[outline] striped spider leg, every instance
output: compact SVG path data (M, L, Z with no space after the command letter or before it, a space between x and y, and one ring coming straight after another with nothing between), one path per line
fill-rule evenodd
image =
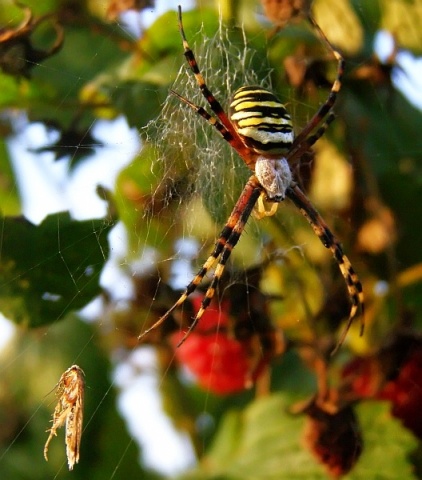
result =
M183 343L199 321L212 300L231 252L237 243L254 208L257 218L274 214L278 205L286 196L298 207L326 248L330 249L345 280L352 305L348 323L338 342L336 349L342 344L349 328L360 307L363 315L363 295L361 283L339 243L322 218L293 179L290 165L301 158L323 134L334 118L332 109L341 86L344 67L343 58L331 45L319 27L311 17L310 20L338 62L337 75L327 99L295 139L291 118L285 107L271 91L259 86L243 86L234 93L227 116L221 105L208 88L198 66L194 54L187 41L183 27L181 7L179 6L179 28L183 44L185 57L196 79L201 92L216 116L212 116L202 107L194 104L174 91L171 92L214 127L235 150L253 173L250 177L216 243L214 250L176 303L148 329L138 337L140 339L163 323L175 309L181 306L202 281L215 262L218 262L211 281L201 305L192 323L179 344ZM264 202L274 203L267 211Z
M350 261L343 251L342 247L325 222L306 196L300 189L297 184L292 183L286 191L286 195L296 206L307 220L325 247L331 251L345 280L349 295L352 305L348 321L332 354L334 354L343 343L354 318L358 312L359 306L361 306L361 326L360 335L362 335L364 330L364 322L363 318L364 312L364 299L361 282L354 270Z

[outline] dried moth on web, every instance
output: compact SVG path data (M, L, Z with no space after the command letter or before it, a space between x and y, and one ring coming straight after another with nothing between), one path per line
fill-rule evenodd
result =
M83 371L78 365L73 365L62 374L56 388L56 396L59 400L54 412L51 429L48 430L50 433L44 448L44 457L48 462L48 448L53 436L57 435L56 430L65 424L65 433L66 453L68 462L69 470L73 470L74 464L79 462L79 455L83 421L84 393L85 384Z

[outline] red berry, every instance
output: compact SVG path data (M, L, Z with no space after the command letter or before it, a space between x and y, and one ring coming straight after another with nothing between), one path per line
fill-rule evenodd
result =
M358 460L362 452L363 444L361 433L357 419L352 407L348 406L340 410L336 413L328 413L314 402L306 409L307 421L305 425L304 438L306 445L334 478L337 478L349 472Z
M375 397L378 393L385 380L384 372L381 371L379 363L376 357L372 357L364 358L356 357L344 367L342 374L344 381L344 388L347 384L347 393L354 395L360 399L370 399Z
M226 312L228 306L223 303L218 310L212 305L205 311L198 325L192 332L180 348L175 348L175 356L179 362L187 367L190 372L194 374L199 384L204 388L218 394L227 394L239 392L251 386L263 370L268 361L262 357L261 349L259 353L259 359L258 363L251 348L252 344L250 339L240 341L228 333L229 318ZM171 335L171 342L174 347L182 340L185 332L177 332ZM192 301L195 312L199 309L202 299L196 296Z
M375 355L365 358L356 358L343 369L343 378L342 391L356 399L368 398L386 400L392 403L391 414L401 420L404 426L413 432L417 437L422 439L422 376L422 341L413 334L398 334Z
M422 439L422 411L421 407L422 403L422 348L417 348L409 357L401 367L399 375L394 380L387 382L385 386L376 398L391 400L392 404L392 415L400 419L405 427L412 431L418 438Z

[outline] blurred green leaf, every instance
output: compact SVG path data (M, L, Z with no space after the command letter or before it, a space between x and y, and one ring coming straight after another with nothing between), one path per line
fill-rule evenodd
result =
M124 112L129 125L138 128L146 125L158 115L160 111L160 107L168 95L168 87L163 87L159 85L137 80L128 82L121 81L119 90L110 84L101 86L103 92L110 96L110 100L117 111Z
M13 171L11 167L9 155L7 148L5 139L0 138L0 215L16 215L20 213L20 207L21 209L19 194L17 189Z
M97 333L96 328L69 314L66 320L50 326L47 334L40 337L35 330L16 337L6 359L12 360L8 368L0 371L0 383L1 389L0 402L1 412L7 412L7 416L1 414L2 430L0 437L0 472L3 479L42 480L48 478L81 480L86 479L99 480L110 477L127 478L158 479L159 475L146 473L139 464L139 449L131 437L116 407L116 391L110 382L111 366L107 354L98 342L91 341ZM70 473L67 467L64 428L60 429L50 445L48 463L43 456L43 447L48 435L46 431L51 425L51 419L57 400L53 392L56 383L64 371L76 362L85 372L84 425L80 453L80 461Z
M80 92L84 86L94 78L114 68L117 62L121 62L124 55L119 47L118 40L113 41L113 35L110 30L107 35L101 35L89 29L76 26L66 28L64 45L59 53L45 61L33 70L31 83L43 91L48 92L43 101L31 102L26 106L29 110L31 120L54 120L66 127L72 122L80 102ZM102 99L103 104L107 99ZM57 108L58 103L61 108Z
M323 468L303 446L302 439L305 418L287 413L289 405L281 395L273 395L253 402L243 411L229 411L225 416L214 439L214 443L196 470L177 478L184 479L222 479L226 480L251 479L269 480L274 479L326 479L327 475ZM415 479L409 459L409 455L416 447L417 443L412 435L395 420L390 417L388 404L372 402L360 405L357 409L364 438L364 453L353 471L344 477L348 479L394 479L398 478Z
M33 327L54 322L61 318L70 311L80 309L100 293L99 276L108 255L107 234L111 227L102 220L92 220L79 222L71 219L67 212L50 215L37 227L24 218L6 217L2 219L2 251L0 277L1 288L0 299L0 309L5 316L17 323Z
M100 295L99 277L108 256L107 234L111 227L102 220L76 222L63 213L49 216L40 226L6 215L19 214L20 202L4 141L0 150L0 201L3 216L0 248L0 310L15 322L33 327L49 324L41 338L31 329L6 363L7 382L0 377L1 429L0 475L11 479L71 478L64 466L63 430L53 442L49 464L42 459L42 446L53 408L41 408L41 419L32 415L64 369L76 361L87 372L87 428L83 439L81 462L71 474L73 478L150 478L137 464L137 451L117 413L108 375L110 355L133 347L138 326L164 306L159 291L175 258L174 239L195 236L202 242L201 256L205 256L232 208L250 171L208 123L168 94L170 88L210 110L185 62L175 10L159 16L149 27L141 23L140 39L130 38L120 20L107 24L103 2L30 1L38 13L59 11L66 32L62 51L31 68L31 79L19 79L0 73L0 106L8 119L18 110L31 120L56 121L60 132L76 121L82 137L96 119L124 115L130 125L139 128L144 143L137 157L119 174L112 196L129 243L118 262L125 274L136 271L129 300L115 303L112 289L104 294L98 315L109 328L107 335L67 315L65 322L55 322ZM398 68L394 54L386 66L373 57L373 37L381 27L388 27L400 46L420 52L421 1L319 0L323 29L346 56L346 71L335 108L337 118L326 134L346 163L350 159L350 203L341 211L325 202L324 217L339 237L363 282L372 337L366 334L363 350L371 350L385 341L384 324L398 329L405 322L416 330L422 326L420 275L403 288L396 283L396 273L421 261L422 234L417 224L422 215L420 110L394 88L391 81ZM280 296L274 302L268 298L272 321L291 341L291 350L273 367L268 396L254 401L254 390L223 398L187 385L166 365L160 382L163 404L177 427L190 434L199 455L198 467L179 478L230 479L328 478L325 471L302 445L304 418L286 413L292 403L316 393L316 372L301 359L297 343L303 339L318 351L327 334L333 338L338 324L335 308L345 300L332 293L343 280L329 254L318 255L318 239L297 211L285 205L277 216L260 222L250 221L232 257L242 268L277 256L265 278L266 288ZM222 24L215 8L194 8L183 13L186 35L210 89L225 108L234 90L244 84L271 83L291 114L298 133L327 97L336 64L322 41L305 20L276 32L257 1L241 0L227 5ZM364 453L348 479L415 478L410 458L416 443L412 436L388 413L390 406L374 402L356 406L364 438ZM395 221L383 251L362 251L357 239L363 222L377 216L373 204L388 206ZM328 359L330 380L341 376L341 361L351 356L356 342L348 337L348 347L341 350L339 359ZM22 17L21 9L12 3L0 5L1 25L18 25ZM309 159L309 179L297 168L297 177L309 189L319 151ZM293 61L293 74L298 74L298 85L286 82L286 60ZM136 270L141 254L152 252L148 268ZM37 42L48 45L51 34L46 27L37 33ZM80 143L72 137L63 143L72 149ZM346 48L352 31L354 49L352 53ZM22 358L27 368L13 368ZM225 18L230 8L236 18ZM132 336L126 334L125 325L130 325ZM209 423L201 430L203 417ZM330 321L336 325L327 332Z
M421 0L415 0L411 1L405 0L384 0L381 2L383 9L382 28L386 29L394 33L395 38L398 42L400 48L410 49L419 54L422 52L422 32L420 27L422 18L422 4Z
M367 402L359 405L356 409L360 420L363 433L364 448L362 456L355 468L345 479L356 480L378 479L393 480L400 478L411 480L418 478L410 459L418 444L416 438L395 419L391 417L389 403L373 402Z
M396 170L400 160L407 157L418 159L422 158L422 138L419 134L419 127L422 123L422 112L410 104L408 100L400 93L393 89L386 88L377 90L372 86L361 82L357 85L355 81L351 86L342 93L337 111L341 111L343 119L347 119L348 131L351 146L361 151L368 160L375 174L382 175L392 170ZM421 176L419 171L419 181Z

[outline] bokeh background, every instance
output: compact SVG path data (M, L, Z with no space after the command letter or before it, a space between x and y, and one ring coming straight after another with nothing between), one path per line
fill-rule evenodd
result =
M172 90L207 108L184 59L177 23L177 2L98 0L4 2L0 3L0 275L1 349L0 358L0 476L5 479L88 478L314 479L321 478L421 478L422 393L421 374L422 239L421 98L422 2L418 0L316 0L312 3L296 0L181 1L186 34L210 88L225 108L233 92L245 83L271 87L288 108L298 133L327 97L336 73L336 62L326 44L305 17L309 9L331 43L343 54L347 64L331 127L299 164L292 166L295 176L342 244L362 282L365 296L365 335L357 318L339 352L331 356L350 310L345 284L333 259L295 207L286 201L272 218L250 220L226 270L220 289L201 325L181 348L175 346L205 292L201 289L157 331L139 342L137 336L169 309L210 252L250 172L213 128L168 92ZM77 363L86 374L85 419L80 462L71 473L67 470L63 430L51 444L48 464L42 454L56 401L53 390L63 371Z

